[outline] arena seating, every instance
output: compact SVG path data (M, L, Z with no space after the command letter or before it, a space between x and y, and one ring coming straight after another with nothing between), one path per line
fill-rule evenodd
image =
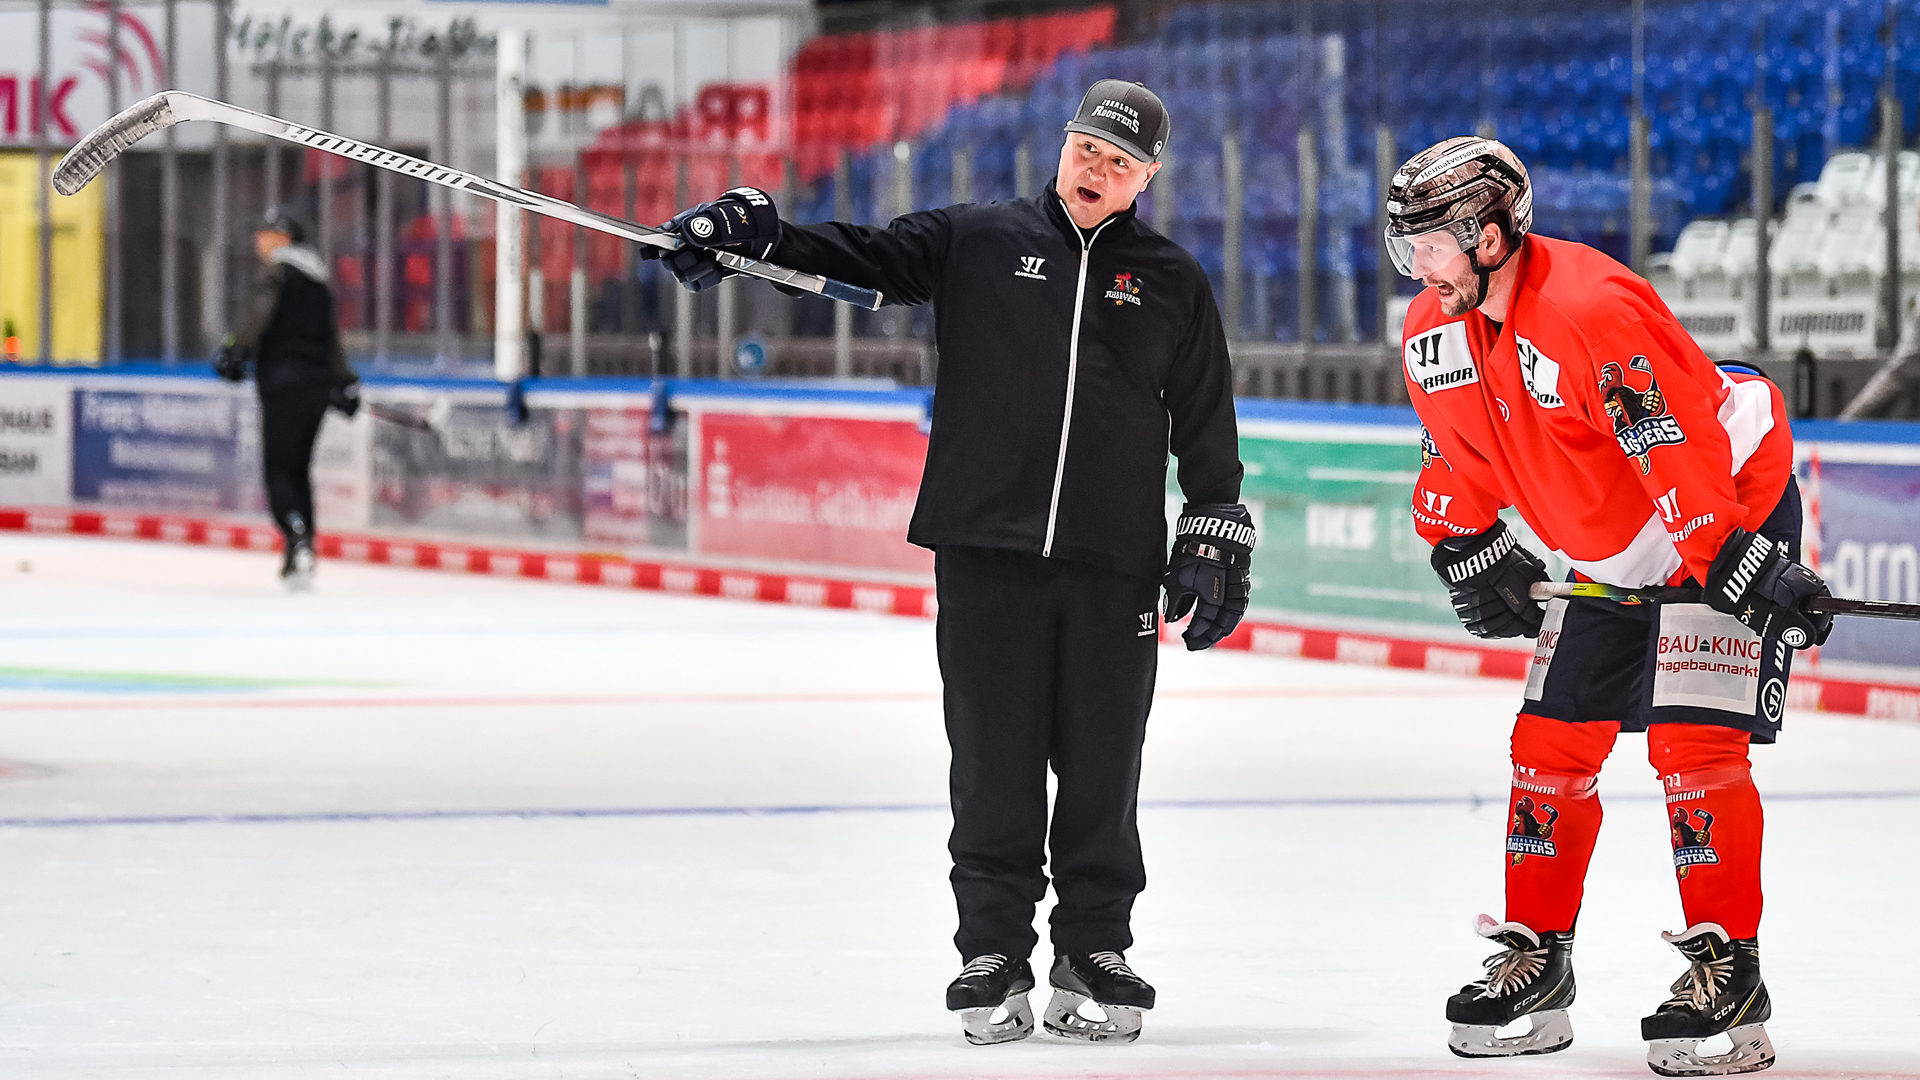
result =
M1147 36L1118 41L1115 8L815 37L796 53L788 85L793 161L804 189L791 215L812 221L837 215L832 164L850 150L852 218L881 221L892 214L893 143L913 142L913 206L941 205L960 191L978 201L1031 192L1050 170L1061 124L1091 80L1112 76L1141 80L1161 92L1175 116L1174 167L1160 193L1173 195L1172 229L1222 285L1225 267L1221 140L1233 133L1244 150L1242 273L1248 275L1253 335L1297 340L1292 293L1298 289L1299 129L1316 130L1321 168L1320 296L1353 283L1360 326L1320 325L1318 336L1373 332L1371 294L1383 284L1377 258L1372 127L1385 118L1400 155L1486 122L1531 165L1540 228L1627 256L1630 21L1624 3L1452 4L1442 26L1429 0L1318 0L1308 46L1297 5L1221 0L1176 6ZM1747 0L1649 1L1646 70L1657 247L1694 217L1727 215L1750 201L1751 99L1756 65L1765 62L1765 97L1775 116L1775 191L1784 195L1807 183L1864 185L1871 162L1836 156L1829 182L1820 170L1836 150L1872 136L1885 53L1876 37L1884 0L1770 0L1760 33ZM670 163L634 155L635 145L698 142L697 115L651 133L616 128L585 158L586 196L596 208L624 210L621 169L637 163L635 214L652 221L676 203ZM1774 257L1818 278L1874 272L1859 240L1867 227L1854 213L1834 208L1820 234L1851 228L1824 264L1801 243L1775 243ZM1752 252L1752 225L1730 224L1717 236L1723 285L1703 272L1687 278L1696 285L1733 288L1742 274L1733 250ZM1920 48L1901 51L1895 85L1908 102L1920 91ZM780 185L778 156L746 154L742 179ZM1790 242L1804 229L1798 201L1783 199L1791 210L1780 234ZM1920 0L1895 0L1905 26L1920 26ZM694 192L725 178L695 161ZM1319 50L1312 86L1304 78L1303 49ZM957 190L952 165L962 149L970 174ZM1847 198L1824 188L1820 205L1841 207ZM618 249L594 244L596 268ZM1030 175L1014 174L1024 144ZM1908 133L1920 122L1917 107L1904 114Z
M1789 193L1782 218L1772 226L1767 266L1779 296L1836 296L1874 293L1885 271L1885 160L1882 155L1846 150L1828 159L1815 181L1798 185ZM1653 279L1664 295L1692 299L1744 296L1755 274L1757 226L1751 216L1731 220L1704 216L1683 227L1671 252L1655 258ZM1901 238L1900 260L1903 275L1920 275L1920 186L1920 153L1904 150L1899 157L1897 202Z

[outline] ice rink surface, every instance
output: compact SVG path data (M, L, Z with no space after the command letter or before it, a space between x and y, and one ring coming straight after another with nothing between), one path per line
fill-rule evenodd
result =
M1574 1047L1552 1057L1474 1064L1448 1055L1440 1006L1491 950L1468 929L1475 912L1499 913L1509 730L1518 684L1241 655L1165 651L1141 794L1149 877L1129 958L1161 993L1137 1045L1092 1047L1044 1036L1000 1047L968 1047L940 993L957 968L945 871L945 754L929 621L327 563L313 595L282 595L269 556L149 544L8 536L0 550L0 1076L279 1080L297 1077L622 1078L1647 1077L1637 1023L1685 966L1657 935L1681 926L1663 809L1641 738L1624 737L1601 785L1608 808L1580 929ZM1769 818L1764 952L1782 1077L1920 1077L1920 827L1920 726L1793 713L1780 746L1755 751Z

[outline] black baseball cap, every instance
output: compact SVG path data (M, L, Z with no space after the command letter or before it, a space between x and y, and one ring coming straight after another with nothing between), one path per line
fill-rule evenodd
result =
M1170 133L1170 119L1161 100L1142 84L1115 79L1095 82L1086 93L1073 121L1064 126L1066 131L1097 136L1113 143L1138 160L1150 163L1160 160Z
M275 206L266 212L256 227L256 231L267 231L285 234L295 243L304 243L307 234L302 220L289 207Z

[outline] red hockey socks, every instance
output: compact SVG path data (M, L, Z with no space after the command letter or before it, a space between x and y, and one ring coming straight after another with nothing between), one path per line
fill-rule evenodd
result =
M1513 779L1507 828L1506 917L1539 933L1571 931L1581 905L1584 879L1603 815L1596 789L1598 773L1620 730L1615 723L1570 723L1523 713L1517 719L1512 740Z
M1669 831L1686 923L1717 922L1735 939L1756 937L1763 904L1760 873L1763 826L1762 803L1750 775L1748 732L1718 726L1669 723L1654 725L1649 732L1649 759L1661 776L1665 790Z

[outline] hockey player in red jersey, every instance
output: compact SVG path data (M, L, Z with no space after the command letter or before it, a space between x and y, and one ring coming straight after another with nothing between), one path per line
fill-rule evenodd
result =
M1832 620L1809 606L1827 588L1798 558L1801 511L1784 404L1779 390L1753 370L1722 369L1702 353L1647 282L1592 247L1531 234L1532 200L1527 170L1504 144L1465 136L1425 149L1397 170L1386 198L1388 246L1400 271L1427 286L1410 306L1402 339L1407 387L1426 431L1412 514L1464 625L1477 636L1538 639L1512 742L1513 777L1506 851L1506 919L1481 916L1479 931L1499 946L1484 976L1447 1002L1453 1052L1470 1057L1554 1052L1570 1044L1575 983L1569 955L1587 867L1602 816L1596 778L1619 732L1647 732L1649 759L1665 785L1686 930L1665 936L1690 962L1669 999L1641 1022L1652 1068L1663 1075L1712 1075L1765 1069L1775 1057L1763 1027L1771 1005L1758 968L1762 805L1749 773L1748 745L1773 742L1779 730L1792 651L1823 642ZM1694 586L1704 602L1630 606L1592 599L1534 601L1528 591L1547 571L1497 516L1509 507L1583 579L1627 586ZM1730 1051L1702 1056L1699 1041L1725 1032ZM1502 1038L1495 1029L1530 1017L1529 1033Z

